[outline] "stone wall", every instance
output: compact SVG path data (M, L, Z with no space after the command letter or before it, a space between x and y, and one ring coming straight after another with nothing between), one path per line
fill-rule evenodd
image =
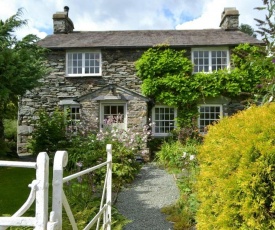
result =
M18 128L18 155L27 154L26 144L32 133L34 121L37 117L36 112L40 109L45 109L49 112L53 112L58 107L61 100L67 98L83 98L79 101L83 119L86 123L86 127L98 131L100 126L99 117L100 106L99 101L93 98L84 96L94 92L109 84L114 84L127 90L137 94L141 94L141 81L136 75L136 71L133 63L140 58L144 50L130 49L102 49L102 76L98 77L66 77L65 63L66 63L65 57L66 53L64 50L57 50L49 54L49 58L48 66L51 70L50 74L41 80L41 86L26 93L19 101ZM148 116L148 103L137 95L133 94L131 100L127 100L127 127L133 129L137 132L141 132L144 124L146 124ZM224 107L224 113L230 115L243 108L239 102L234 100L229 99L218 103L222 103ZM108 94L107 89L93 94L94 97ZM189 48L186 55L190 56L191 52Z
M65 62L66 64L65 56L66 52L63 50L54 51L49 54L49 58L48 66L51 70L50 74L41 80L41 86L26 93L19 101L18 128L18 154L22 155L27 153L26 142L31 136L33 130L33 126L37 111L42 108L50 112L54 111L58 107L58 103L65 98L76 98L88 94L109 84L115 84L135 93L142 94L140 89L141 81L136 75L134 63L142 54L143 50L124 49L118 50L106 49L102 49L102 76L98 77L66 77ZM132 101L128 101L127 109L128 113L128 127L135 128L137 131L142 129L134 124L146 122L147 110L147 103L139 98L135 96ZM88 114L87 120L91 121L91 127L98 127L99 107L99 102L90 100L84 100L80 102L83 115Z
M222 29L229 30L238 30L239 26L239 11L234 7L226 7L222 13L221 17L221 21L220 26Z

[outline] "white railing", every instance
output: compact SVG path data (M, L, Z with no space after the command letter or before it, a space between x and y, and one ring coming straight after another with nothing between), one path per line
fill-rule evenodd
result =
M12 217L0 217L0 230L4 230L11 226L28 226L35 227L35 230L62 230L62 204L72 225L73 230L78 230L76 223L63 189L63 183L84 175L105 166L107 167L103 191L100 205L100 209L93 219L87 225L83 230L89 230L96 222L97 224L96 229L99 229L101 221L101 216L103 216L103 222L101 229L111 230L111 215L112 181L112 145L108 144L106 147L107 155L107 161L98 165L93 167L63 178L63 168L67 165L68 159L68 153L65 151L57 151L54 158L52 188L53 186L52 197L52 209L48 222L48 195L49 161L49 157L45 152L39 153L36 163L28 162L0 161L0 166L17 167L32 168L36 169L36 179L30 184L31 190L30 194L27 200L19 210ZM28 209L35 200L36 204L35 217L21 217Z
M50 215L50 221L48 224L48 230L62 230L62 203L64 208L72 226L73 230L77 230L78 229L73 215L63 189L63 183L67 182L71 180L79 177L96 170L106 165L107 169L106 174L99 212L95 216L88 224L83 230L89 230L97 221L97 225L96 229L99 229L102 214L103 216L103 224L102 229L111 230L111 197L112 189L111 191L112 183L112 145L108 144L106 147L107 155L107 161L98 165L93 167L63 178L63 169L66 165L68 160L68 155L66 151L58 151L55 156L54 160L53 183L52 211Z
M10 217L0 217L0 230L4 230L11 226L30 226L35 227L35 230L45 230L47 225L48 219L48 189L49 167L49 158L46 152L41 152L38 156L36 162L28 162L6 161L0 161L0 166L13 167L33 168L36 169L36 179L32 181L32 182L29 186L31 189L30 194L27 200L17 212ZM36 205L35 217L21 217L30 207L35 200L35 207Z

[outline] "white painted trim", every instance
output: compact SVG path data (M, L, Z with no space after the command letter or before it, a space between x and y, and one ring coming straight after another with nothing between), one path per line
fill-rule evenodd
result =
M164 137L169 136L169 133L155 133L155 109L158 108L173 108L174 110L174 116L175 120L177 116L177 109L175 107L163 105L155 105L152 109L152 136L157 137ZM174 128L176 128L176 120L175 122Z
M77 49L79 50L67 50L66 53L66 68L65 66L66 77L97 77L102 76L102 55L101 50L95 49L96 50L90 49L81 50ZM98 53L99 55L99 63L100 61L99 68L99 73L91 74L92 73L86 74L85 73L85 59L84 54L87 53ZM73 53L81 53L82 55L82 73L80 74L69 74L68 71L68 54L72 54Z
M199 131L201 134L205 134L205 132L200 132L200 107L220 107L220 119L217 120L219 120L223 118L223 105L221 104L198 104L198 109L199 115L197 120L197 124L199 129Z
M225 46L220 46L222 47L209 47L193 48L191 50L191 59L193 66L194 64L194 56L193 52L196 51L208 51L209 53L209 72L203 72L206 73L210 73L212 72L212 68L211 64L212 62L211 55L211 51L226 51L227 53L227 69L230 69L230 58L229 47ZM194 67L193 69L193 74L199 73L201 72L194 72Z
M104 116L104 106L111 105L124 106L124 130L127 130L128 124L128 107L126 102L125 101L115 100L116 101L112 100L106 101L107 100L100 102L100 106L99 119L99 130L103 129L102 128Z

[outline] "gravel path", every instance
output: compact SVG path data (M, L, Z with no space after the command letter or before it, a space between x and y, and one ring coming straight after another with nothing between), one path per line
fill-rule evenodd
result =
M169 174L164 170L157 167L155 163L148 163L144 165L134 181L128 188L125 188L119 193L116 205L120 213L132 221L123 228L123 230L172 230L172 224L165 220L165 215L160 212L160 209L175 202L179 196L179 192L174 179L173 175Z

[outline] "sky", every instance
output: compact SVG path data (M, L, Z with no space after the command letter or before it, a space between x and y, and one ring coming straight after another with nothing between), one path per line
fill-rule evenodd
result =
M253 9L263 5L262 0L0 0L0 20L5 20L16 13L19 8L23 9L22 19L28 19L28 25L16 31L16 35L19 39L28 34L34 34L41 38L53 33L53 27L52 16L54 13L64 11L64 6L69 6L69 16L74 24L75 31L132 30L187 29L200 29L219 28L221 18L221 14L225 7L236 7L240 14L239 21L240 24L249 24L255 31L257 28L254 18L263 19L267 11L260 11Z

